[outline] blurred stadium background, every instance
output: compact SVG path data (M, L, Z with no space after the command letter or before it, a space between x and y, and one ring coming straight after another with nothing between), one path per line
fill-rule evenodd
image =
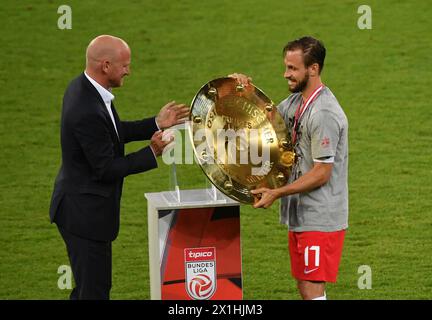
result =
M66 299L70 291L57 289L58 267L68 263L63 243L54 225L49 225L48 210L53 182L60 164L59 127L62 96L69 81L84 70L86 45L98 34L111 34L126 39L132 50L132 73L122 89L115 89L116 107L122 119L135 119L154 115L169 100L190 103L197 90L208 80L234 72L246 73L277 103L288 95L281 52L287 41L307 34L323 40L328 51L322 79L334 92L349 118L350 126L350 227L347 234L338 282L328 286L327 294L330 299L430 299L432 295L431 258L432 240L431 134L432 116L428 95L432 71L430 60L431 9L428 1L334 1L248 0L226 1L161 0L155 1L6 1L0 4L1 35L2 43L0 65L0 299ZM256 210L244 205L241 210L244 299L299 299L294 281L290 275L286 228L278 224L278 206L274 205L270 210ZM160 161L160 169L126 178L122 200L122 222L120 234L113 246L113 299L149 299L149 283L146 202L142 194L166 190L169 179L167 166ZM72 9L72 30L59 30L57 7L67 3ZM372 10L372 30L360 30L357 25L359 5L368 4ZM359 290L359 268L362 264L370 266L372 271L372 289ZM183 177L192 186L203 178L192 170ZM146 143L133 143L126 148L130 153Z

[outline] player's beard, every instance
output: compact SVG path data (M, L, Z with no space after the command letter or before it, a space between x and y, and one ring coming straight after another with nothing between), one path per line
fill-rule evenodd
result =
M302 92L306 87L308 83L309 79L309 74L307 71L304 77L304 78L300 81L296 83L298 84L291 88L290 86L289 89L292 93Z

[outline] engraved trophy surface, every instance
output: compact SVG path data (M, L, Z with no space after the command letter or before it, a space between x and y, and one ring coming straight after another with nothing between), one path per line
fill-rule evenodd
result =
M254 85L242 86L234 78L219 78L208 82L196 94L191 104L190 121L191 127L189 133L195 155L200 166L207 177L219 190L232 199L244 203L251 204L256 201L255 197L249 191L261 187L276 188L287 183L296 157L294 153L290 134L287 129L284 121L273 102L258 88Z

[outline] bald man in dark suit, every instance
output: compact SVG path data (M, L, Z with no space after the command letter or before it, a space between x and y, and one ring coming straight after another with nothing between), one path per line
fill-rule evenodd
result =
M70 299L108 299L111 287L112 262L111 243L118 236L120 219L120 202L124 177L158 167L156 159L170 141L162 141L162 130L184 121L188 114L188 108L184 105L171 102L164 106L156 117L135 121L121 121L112 102L114 98L110 88L122 86L124 77L130 73L131 51L126 42L113 36L103 35L91 40L86 53L86 70L70 83L64 95L61 122L61 136L62 164L54 185L50 209L50 221L55 222L66 245L76 285L71 294ZM135 152L125 155L124 144L132 141L149 140L151 145Z

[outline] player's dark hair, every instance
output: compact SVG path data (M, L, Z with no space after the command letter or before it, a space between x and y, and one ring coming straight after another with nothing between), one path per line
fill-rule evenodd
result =
M304 37L291 41L283 48L283 56L285 57L287 51L292 51L300 49L303 53L303 58L305 66L308 67L314 63L318 63L319 67L319 74L323 70L325 57L326 53L326 50L322 42L314 38L309 36Z

